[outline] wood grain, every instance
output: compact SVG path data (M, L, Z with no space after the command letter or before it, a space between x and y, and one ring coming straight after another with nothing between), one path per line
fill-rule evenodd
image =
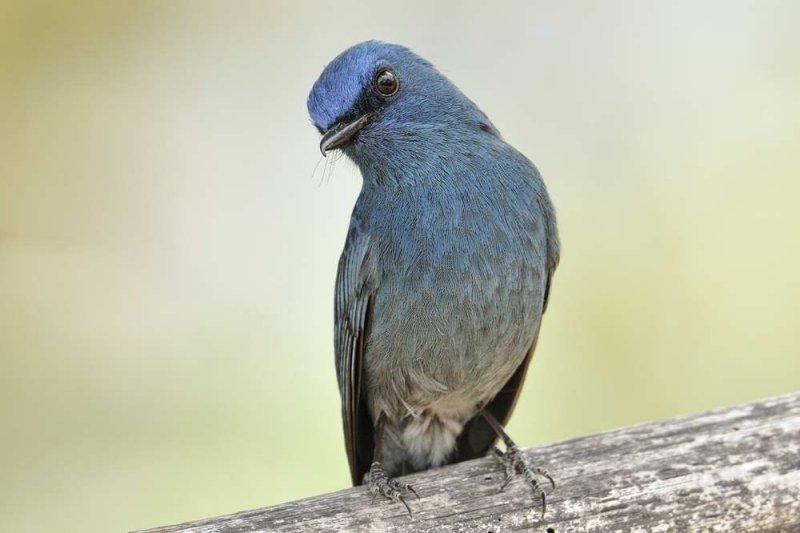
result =
M405 477L415 486L422 500L409 502L415 514L410 518L401 504L372 500L364 486L257 510L149 530L153 532L189 532L198 533L272 531L401 531L492 532L530 530L552 533L584 531L800 531L800 393L736 407L641 425L524 451L529 464L545 467L554 475L559 486L548 498L548 511L543 520L539 503L521 480L516 480L502 493L497 492L503 480L503 469L495 458L479 459Z

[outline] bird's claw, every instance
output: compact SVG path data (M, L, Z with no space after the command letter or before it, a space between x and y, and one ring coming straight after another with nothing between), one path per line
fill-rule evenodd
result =
M415 489L408 483L387 477L381 463L376 461L372 463L369 473L365 477L365 481L372 496L373 501L380 495L389 500L395 502L401 502L405 507L411 518L413 515L411 509L404 497L410 492L419 500L419 496Z
M544 516L546 509L546 495L537 478L536 475L546 478L550 483L553 490L557 487L553 478L546 470L539 467L531 467L526 463L522 454L517 446L512 445L504 453L494 445L490 451L503 463L505 470L505 479L500 489L500 493L508 486L515 476L519 474L523 476L526 482L541 499L542 505L542 516Z

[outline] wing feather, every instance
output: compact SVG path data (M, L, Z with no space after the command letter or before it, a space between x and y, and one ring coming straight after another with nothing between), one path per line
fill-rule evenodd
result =
M346 450L353 484L359 485L372 459L372 424L365 405L361 388L361 377L363 356L371 296L371 291L365 266L369 248L369 237L355 228L351 228L338 268L335 296L335 352L337 375L342 405L342 416Z

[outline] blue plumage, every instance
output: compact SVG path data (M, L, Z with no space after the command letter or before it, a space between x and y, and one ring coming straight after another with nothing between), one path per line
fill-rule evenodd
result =
M399 500L409 487L391 476L485 455L498 437L506 441L507 451L495 453L514 470L531 473L502 427L510 415L534 349L553 274L560 255L554 210L538 172L531 162L504 141L484 113L428 62L401 46L371 41L347 49L328 64L307 98L309 114L322 135L321 150L340 149L359 166L364 183L354 210L338 273L335 303L335 349L347 449L354 483L360 483L364 474L373 492Z

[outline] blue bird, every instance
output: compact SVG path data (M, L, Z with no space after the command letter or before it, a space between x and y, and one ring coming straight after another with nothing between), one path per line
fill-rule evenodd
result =
M312 121L322 135L320 148L323 154L339 148L359 167L363 180L338 267L335 294L335 358L347 452L353 484L366 483L372 493L404 504L413 487L394 477L492 453L505 465L506 484L519 473L541 498L543 513L547 502L536 476L544 476L556 487L545 470L530 466L504 430L518 396L535 347L553 275L559 260L559 242L554 209L538 170L527 158L505 142L487 116L434 66L404 47L370 40L347 49L326 66L306 101ZM494 445L498 438L504 442L505 452Z

